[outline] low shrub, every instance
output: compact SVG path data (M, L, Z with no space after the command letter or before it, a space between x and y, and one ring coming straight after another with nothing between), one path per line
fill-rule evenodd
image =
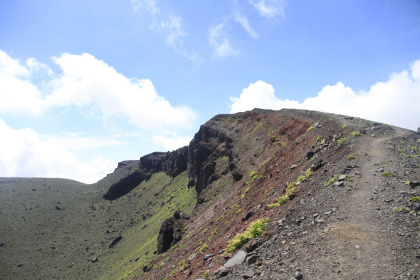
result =
M236 234L234 238L230 240L227 247L226 252L232 252L236 250L241 248L244 244L248 242L248 241L258 237L263 233L269 220L268 218L263 218L265 219L260 219L253 222L244 232Z

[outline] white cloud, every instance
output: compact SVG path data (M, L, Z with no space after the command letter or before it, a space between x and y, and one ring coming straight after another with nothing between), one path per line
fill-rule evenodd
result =
M152 137L152 140L153 144L163 147L165 150L170 151L189 145L189 142L193 139L189 137L182 137L175 134L171 134L173 135L165 136L161 135L155 136Z
M195 64L202 62L202 58L195 52L189 50L185 47L183 38L188 37L188 34L184 30L182 23L183 19L181 16L171 13L165 13L165 11L161 12L157 5L158 0L131 0L131 4L133 5L135 11L142 9L148 12L152 17L152 22L149 26L150 30L151 30L157 33L161 36L165 38L165 43L169 46L173 48L178 54L187 59L191 61Z
M250 2L262 17L269 19L276 18L274 17L280 16L281 18L285 18L285 4L283 0L250 0Z
M240 52L234 50L229 39L225 33L224 28L225 28L225 24L221 23L220 24L213 26L209 28L209 41L210 45L213 49L214 53L216 57L225 57L229 56L236 55Z
M174 47L177 47L178 45L183 43L182 38L186 36L187 35L182 29L182 18L178 16L172 15L170 15L167 20L161 22L161 27L162 29L167 31L166 43Z
M236 14L235 12L235 18L234 16L236 22L240 23L243 28L249 35L250 36L255 39L258 38L258 34L252 27L249 22L247 17L244 15L237 12Z
M133 5L135 11L139 10L140 8L144 8L148 11L153 15L156 15L160 13L160 11L157 7L156 4L158 0L131 0L131 4Z
M403 71L399 73L393 73L386 82L379 82L375 84L367 91L355 92L349 87L340 82L334 85L327 85L314 97L307 98L301 104L297 101L281 99L274 95L274 89L270 84L260 81L250 85L248 88L244 89L239 97L231 97L231 113L249 110L257 107L262 108L278 110L284 108L294 108L314 110L335 113L355 116L408 128L415 130L420 124L420 111L418 107L420 103L420 59L411 65L410 71Z
M0 112L15 113L27 112L33 114L41 114L41 93L37 87L30 81L32 71L37 64L34 60L28 60L27 66L21 65L19 61L11 58L4 52L0 50Z
M248 88L243 89L239 97L232 97L230 98L232 102L231 109L231 113L234 113L253 109L254 108L268 108L275 109L279 108L296 107L299 102L286 99L287 100L282 100L278 98L274 95L274 90L273 86L265 82L261 81L257 81L256 83L250 84Z
M127 120L130 124L143 129L157 130L166 127L189 127L196 115L186 106L173 106L163 97L158 94L151 81L147 79L130 79L119 73L115 69L104 62L87 53L80 55L64 54L52 60L61 68L62 72L53 79L49 80L46 85L37 85L30 81L33 76L30 70L34 67L33 59L29 67L22 65L17 61L12 59L6 54L0 51L0 106L0 112L7 113L17 112L22 113L40 114L52 108L74 106L87 109L92 113L100 114L105 123L112 119ZM37 65L43 69L42 64Z
M98 156L89 162L82 162L75 154L71 152L62 144L60 140L53 137L44 137L33 130L28 128L16 130L9 127L4 121L0 119L0 151L0 175L7 177L18 176L30 177L34 176L39 177L57 177L73 179L86 183L93 183L104 177L104 175L112 171L116 164Z

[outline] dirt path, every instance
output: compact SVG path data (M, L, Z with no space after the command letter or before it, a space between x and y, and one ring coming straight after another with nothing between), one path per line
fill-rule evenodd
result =
M289 205L291 211L284 215L284 209L278 212L281 219L281 226L274 230L270 239L255 252L263 257L264 265L260 268L263 273L255 279L370 279L418 279L420 272L419 240L418 219L417 215L396 211L401 205L406 205L410 197L418 195L416 191L411 189L404 183L408 180L419 179L419 168L408 167L399 155L388 148L388 141L403 136L404 131L397 129L391 134L388 129L372 137L371 135L364 135L357 139L357 144L351 151L357 158L350 161L346 159L347 155L342 149L341 158L332 159L326 170L325 174L307 183L307 189ZM336 174L345 174L352 177L352 182L345 181L344 185L333 185L326 187L325 183ZM244 264L224 279L237 279L249 268ZM391 171L396 176L386 177L381 174L385 171Z
M326 231L328 233L326 241L334 253L335 264L341 268L340 279L385 279L383 275L388 275L389 279L393 279L396 272L392 264L392 236L390 236L390 224L383 212L383 202L373 196L383 187L383 177L377 171L381 162L390 161L385 157L384 144L391 137L383 137L381 138L372 138L372 142L365 141L359 153L355 154L357 158L364 158L358 162L361 163L359 171L361 175L354 175L355 180L352 193L345 201L341 208L345 213L345 218L341 221L330 224Z

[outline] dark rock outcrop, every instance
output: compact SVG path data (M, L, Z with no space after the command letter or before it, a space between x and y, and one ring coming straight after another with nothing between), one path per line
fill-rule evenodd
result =
M128 193L136 187L142 182L149 179L153 173L164 171L167 175L174 177L187 170L188 156L188 148L187 146L174 151L165 153L161 152L155 152L141 157L137 168L127 175L113 184L111 186L103 197L108 200L114 200ZM119 169L124 166L119 164Z
M189 216L179 210L175 211L173 216L165 220L161 226L157 240L157 251L159 255L165 252L182 239L184 222L189 219Z
M204 189L212 182L218 179L221 174L216 174L216 160L227 155L229 158L229 168L231 172L234 168L234 164L232 164L232 157L231 146L232 140L228 135L228 133L219 128L213 126L217 124L217 116L199 128L200 129L190 143L188 153L188 166L189 186L195 186L198 197ZM239 173L235 178L239 180L242 178Z
M135 170L135 171L120 180L112 185L111 186L103 197L108 200L114 200L128 193L133 189L139 185L142 181L147 180L151 177L151 174L147 172L144 172L140 170Z

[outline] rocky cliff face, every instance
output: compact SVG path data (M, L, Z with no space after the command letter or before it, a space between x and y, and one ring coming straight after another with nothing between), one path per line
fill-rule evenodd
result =
M232 160L232 152L231 147L232 140L227 133L214 126L218 122L214 119L201 126L200 130L196 134L189 146L188 155L188 164L189 186L195 186L198 195L212 182L218 179L223 175L233 169L234 165L229 164L225 166L224 170L216 170L216 164L217 160L224 157L228 158L230 163Z
M115 200L126 194L139 185L142 181L150 179L151 175L158 172L164 172L171 177L175 177L187 169L188 147L184 147L174 151L165 153L159 152L155 152L141 157L137 167L111 185L106 193L103 197L108 200ZM119 168L123 168L126 164L119 164Z

